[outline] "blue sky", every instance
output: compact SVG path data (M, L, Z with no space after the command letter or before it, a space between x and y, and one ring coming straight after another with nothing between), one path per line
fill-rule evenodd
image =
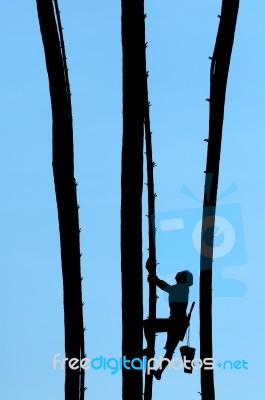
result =
M10 400L38 399L63 400L64 373L51 367L54 354L64 352L64 336L59 238L51 159L51 111L47 77L35 1L23 2L11 1L1 4L1 75L0 161L1 191L0 203L1 327L1 397ZM264 300L263 236L265 219L264 206L264 114L265 104L264 5L263 0L241 1L228 85L220 170L219 196L232 186L235 190L219 199L218 213L231 223L236 236L235 252L216 260L213 286L214 358L216 362L247 360L249 370L227 370L215 367L216 400L240 398L245 400L265 393L263 374ZM89 357L121 357L121 303L119 242L120 176L122 129L120 2L107 0L96 2L81 0L77 3L60 0L72 95L75 141L75 168L80 208L81 243L86 337L86 350ZM199 357L198 334L198 280L199 258L192 239L193 225L198 220L202 203L207 144L202 140L208 136L208 104L205 100L209 94L209 59L214 47L221 1L146 0L149 82L154 153L157 166L155 172L157 220L183 218L185 230L165 232L158 227L157 245L160 277L173 283L175 269L190 268L196 279L190 295L196 302L191 325L191 343ZM200 390L199 371L191 375L167 370L160 382L154 381L154 400L179 394L184 398L198 399ZM111 375L109 371L88 371L86 384L88 400L121 399L121 374ZM158 316L168 316L167 298L158 292ZM161 334L157 341L157 356L163 355L165 335ZM218 246L228 238L220 226ZM147 316L147 286L145 273L145 316ZM146 258L147 239L145 234L143 253ZM181 243L181 254L172 247ZM187 195L187 187L198 200Z

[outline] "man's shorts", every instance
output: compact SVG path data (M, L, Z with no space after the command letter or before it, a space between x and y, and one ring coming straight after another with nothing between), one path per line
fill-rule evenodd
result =
M185 323L185 321L180 321L179 319L173 318L169 318L165 319L161 318L157 318L152 325L152 329L154 329L156 333L157 332L167 332L167 341L165 347L168 350L174 352L175 349L179 341L183 331Z

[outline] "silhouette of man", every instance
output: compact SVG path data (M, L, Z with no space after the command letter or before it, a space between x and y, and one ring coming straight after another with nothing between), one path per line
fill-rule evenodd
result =
M167 339L165 347L166 351L164 358L170 361L172 358L175 350L180 340L182 341L187 327L187 313L186 313L188 302L189 288L193 283L193 276L191 272L187 270L176 273L175 279L177 283L173 285L170 285L156 276L153 278L156 285L161 289L169 294L169 300L170 314L169 318L158 318L153 321L148 319L144 321L144 331L147 343L147 347L143 353L153 357L153 356L150 352L149 342L153 332L167 332ZM165 359L161 364L160 368L153 372L154 376L160 381L161 376L168 363ZM146 266L149 273L150 271L151 263L148 259ZM149 274L148 281L152 279Z

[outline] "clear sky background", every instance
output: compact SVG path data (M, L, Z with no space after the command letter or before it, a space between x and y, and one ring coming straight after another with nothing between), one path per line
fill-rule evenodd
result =
M64 354L64 336L59 236L52 170L51 149L51 109L43 48L40 34L35 1L24 2L11 0L0 5L1 59L0 175L1 179L0 211L1 319L1 378L0 397L7 400L64 400L64 372L52 370L52 360L55 353ZM226 360L246 360L249 369L232 370L215 367L216 400L248 399L264 395L264 239L264 167L265 87L264 18L265 6L263 0L241 1L228 85L219 182L219 213L228 224L220 226L216 240L217 248L227 243L215 265L213 296L214 361L222 363ZM60 5L72 92L75 142L75 168L80 208L81 241L86 342L86 351L89 357L121 357L121 291L119 233L122 113L120 1L111 0L73 2L61 0ZM173 283L175 271L188 267L196 276L190 295L196 302L191 325L191 343L199 358L198 297L199 257L194 248L193 232L201 214L206 156L206 144L204 140L208 135L208 109L210 56L213 51L222 1L146 0L149 81L153 138L157 200L158 244L159 277ZM154 400L166 398L200 399L200 375L198 370L190 375L168 369L160 382L154 381ZM86 381L88 400L121 399L121 373L114 374L103 371L88 371ZM180 230L162 230L161 220L182 219L184 228ZM158 292L158 316L168 316L167 298ZM166 335L161 333L157 341L157 356L162 356ZM147 317L147 283L144 271L145 313ZM143 253L145 260L147 243L145 233ZM230 249L234 231L235 243ZM174 356L180 357L178 349Z

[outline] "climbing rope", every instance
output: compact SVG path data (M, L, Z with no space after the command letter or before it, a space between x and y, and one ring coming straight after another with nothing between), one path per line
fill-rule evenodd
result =
M190 325L187 330L186 335L187 346L191 347L190 346Z

